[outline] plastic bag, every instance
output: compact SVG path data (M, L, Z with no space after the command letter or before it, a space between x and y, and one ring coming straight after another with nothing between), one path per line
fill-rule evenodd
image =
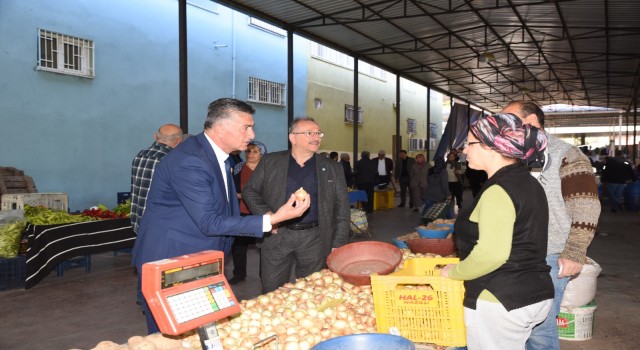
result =
M589 303L595 298L597 283L597 278L602 270L599 264L590 258L587 258L588 262L583 267L579 274L571 278L566 286L561 306L569 310L575 308L583 306Z

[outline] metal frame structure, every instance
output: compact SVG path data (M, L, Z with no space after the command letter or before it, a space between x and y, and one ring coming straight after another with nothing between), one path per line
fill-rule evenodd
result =
M557 104L605 107L631 112L637 98L640 73L640 1L631 0L339 0L220 0L216 2L257 17L297 34L322 43L421 84L489 111L496 111L510 101L526 99L535 101L542 105Z

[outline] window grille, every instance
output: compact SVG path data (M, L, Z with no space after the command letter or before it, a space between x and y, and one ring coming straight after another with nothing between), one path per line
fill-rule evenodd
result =
M249 77L248 90L249 88L248 100L254 102L280 106L286 106L285 91L285 84L265 80L252 77Z
M352 105L345 105L345 111L344 122L347 123L353 124L354 122L354 112L353 114L354 109ZM363 111L362 107L358 107L358 123L359 125L363 125Z
M38 62L37 69L41 70L85 77L93 78L95 73L94 68L94 41L57 33L42 29L39 29L38 34L39 38L38 45Z
M287 35L287 31L283 29L263 21L253 17L249 17L249 25L253 26L260 29L282 37L286 37Z

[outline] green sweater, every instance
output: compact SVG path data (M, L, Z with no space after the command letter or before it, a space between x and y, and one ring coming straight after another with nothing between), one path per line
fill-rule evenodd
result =
M472 280L492 272L496 270L506 262L510 256L512 243L513 231L516 215L515 208L511 199L502 187L494 185L485 190L476 207L470 216L470 221L478 223L479 237L476 245L467 258L462 261L449 271L449 277L458 280ZM495 296L486 289L479 296L480 300L499 302Z

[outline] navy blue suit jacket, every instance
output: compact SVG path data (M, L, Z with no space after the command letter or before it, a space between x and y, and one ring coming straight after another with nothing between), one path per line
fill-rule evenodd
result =
M186 140L164 158L156 167L146 205L133 251L133 262L140 272L143 263L206 250L217 250L229 253L233 240L233 236L243 236L262 237L262 216L249 216L241 217L235 187L230 180L231 199L227 201L227 194L221 170L215 154L203 132Z

